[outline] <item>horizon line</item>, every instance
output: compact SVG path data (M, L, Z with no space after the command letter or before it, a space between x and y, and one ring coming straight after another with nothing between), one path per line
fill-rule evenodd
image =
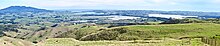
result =
M103 9L89 8L66 8L52 9L46 8L42 8L31 6L23 6L26 7L30 7L39 9L52 10L63 10L67 11L76 10L140 10L153 11L177 11L190 12L220 12L220 11L209 11L195 10L166 10L152 9ZM7 6L9 7L2 8L0 8L0 10L10 7L13 7L11 6ZM19 6L22 7L22 6L23 5ZM16 6L15 4L14 6ZM17 4L17 6L18 6L18 5Z

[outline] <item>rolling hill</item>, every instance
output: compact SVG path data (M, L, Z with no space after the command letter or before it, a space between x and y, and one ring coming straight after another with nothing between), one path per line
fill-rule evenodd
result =
M146 40L150 38L150 39L153 38L170 38L178 39L187 38L197 38L213 36L218 35L220 34L219 27L220 29L220 25L219 24L209 23L194 23L190 24L171 24L165 25L167 24L163 25L139 25L127 26L117 27L110 29L104 30L91 34L85 36L80 38L79 40L87 41L94 40Z
M190 24L171 24L153 25L138 25L124 26L109 28L101 28L104 26L89 26L79 25L65 26L57 27L30 33L27 35L25 35L25 32L20 34L21 35L15 35L16 38L20 38L21 39L25 38L24 40L30 41L34 43L37 42L37 45L47 46L51 46L55 45L60 46L68 46L75 45L86 46L90 45L99 46L113 45L116 46L125 45L129 46L138 45L145 45L149 46L151 45L155 45L162 46L160 45L171 46L179 45L194 46L204 46L207 44L202 43L199 38L197 37L208 36L213 36L219 34L220 34L219 27L220 29L220 25L219 24L209 23L192 23ZM186 40L188 39L180 39L182 38L197 38L199 39ZM189 40L191 44L187 44ZM9 35L10 35L10 33L6 33Z

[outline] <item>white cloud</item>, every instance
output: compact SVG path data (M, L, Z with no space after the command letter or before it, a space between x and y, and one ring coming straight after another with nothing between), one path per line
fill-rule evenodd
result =
M150 9L157 10L205 10L203 11L211 10L215 11L215 10L220 8L218 5L220 5L220 0L0 0L0 8L4 8L10 6L18 5L29 6L40 8L47 9L145 9L152 10Z
M5 8L5 7L18 5L29 6L40 8L51 9L67 9L65 8L69 9L76 8L76 9L80 8L89 9L93 9L93 8L97 9L101 8L102 9L112 9L110 8L119 9L150 9L169 10L177 9L178 10L191 9L189 10L195 9L202 10L207 9L211 9L215 10L220 8L218 5L220 5L220 0L0 0L1 4L0 2L0 8Z
M178 0L24 0L28 5L41 6L47 7L51 6L56 7L63 7L78 6L109 6L107 5L112 6L149 6L164 5L175 5L179 3L177 2L182 2L186 0L180 0L182 1Z
M60 9L71 8L76 8L76 9L80 8L84 9L82 8L88 9L86 8L91 9L89 8L93 9L93 8L97 9L101 8L102 9L118 9L116 8L121 9L172 9L176 8L177 9L182 9L180 8L186 9L192 6L190 5L188 6L184 4L191 2L189 3L194 2L199 0L192 0L194 1L190 0L23 0L25 4L28 4L26 5L31 6L43 8L53 9L57 9L62 8Z

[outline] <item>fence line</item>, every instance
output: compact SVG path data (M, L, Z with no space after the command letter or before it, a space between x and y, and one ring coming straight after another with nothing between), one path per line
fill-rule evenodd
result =
M218 38L213 37L213 38L208 37L204 37L204 39L203 37L201 41L205 43L210 45L211 46L220 46L220 39Z

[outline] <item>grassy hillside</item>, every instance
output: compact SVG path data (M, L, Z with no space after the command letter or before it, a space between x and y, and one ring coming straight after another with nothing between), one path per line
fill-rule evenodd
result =
M38 42L43 41L49 38L55 38L59 37L64 38L72 38L79 39L84 36L94 33L99 32L97 31L103 27L103 25L99 26L87 24L77 24L79 25L74 25L64 26L54 27L48 28L44 30L34 31L32 30L18 29L18 32L11 31L3 32L5 35L6 36L14 38L22 39L25 40L37 43Z
M195 23L191 24L177 24L161 25L138 25L128 26L116 27L108 30L104 30L100 32L92 34L85 36L79 40L146 40L150 38L161 38L165 37L172 38L177 38L182 39L180 38L195 37L212 36L214 36L220 34L220 26L219 24L207 23Z
M33 46L34 44L32 42L26 41L19 39L7 37L3 36L5 37L0 37L0 45L3 46Z
M98 32L100 30L98 29L102 29L100 27L96 26L90 26L88 27L78 28L75 30L69 31L64 33L59 36L61 38L72 38L79 39L84 36L94 33Z
M49 38L51 39L47 39L46 41L38 43L37 45L44 46L208 46L200 41L198 40L200 39L185 40L181 40L171 39L167 38L163 40L144 40L128 41L79 41L72 38Z
M188 40L185 38L190 38L201 37L206 36L204 37L219 35L220 33L220 24L206 23L193 23L189 24L172 24L152 25L137 25L125 26L109 28L104 28L104 26L95 25L91 26L90 24L90 26L82 24L79 25L65 26L50 28L48 29L35 32L30 32L26 31L19 33L19 35L14 32L5 32L6 35L9 36L22 39L33 42L37 42L37 44L44 46L55 46L53 45L62 46L68 46L75 45L86 46L90 45L99 46L109 46L113 45L118 46L127 46L142 45L153 46L151 45L160 46L164 46L162 45L169 46L183 45L190 46L204 46L205 44L200 41L202 40L198 39L192 39ZM109 41L104 41L106 40L111 40Z
M198 24L179 24L167 25L163 25L147 26L140 25L138 26L139 25L133 26L126 26L121 28L124 28L130 31L131 32L129 32L125 34L121 34L124 35L139 35L141 37L145 37L140 35L142 35L154 37L167 37L176 38L188 36L214 36L220 34L220 26L219 24L205 23L202 23Z

